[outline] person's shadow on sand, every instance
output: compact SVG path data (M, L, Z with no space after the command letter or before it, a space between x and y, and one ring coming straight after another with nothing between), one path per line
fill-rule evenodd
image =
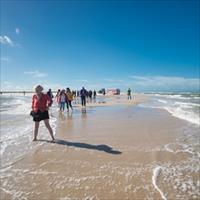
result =
M113 154L118 155L116 154L121 154L122 152L114 150L109 146L103 144L99 145L95 145L84 143L75 142L71 142L64 140L57 139L53 142L48 140L39 140L37 141L42 141L46 142L53 143L61 145L70 146L80 148L90 149L94 150L103 151L107 153Z

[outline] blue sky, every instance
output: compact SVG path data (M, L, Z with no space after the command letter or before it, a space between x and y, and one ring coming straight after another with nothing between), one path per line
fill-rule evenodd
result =
M199 8L200 4L198 0L168 1L141 1L137 0L133 1L107 1L105 0L99 1L10 1L1 0L1 32L0 36L1 54L1 90L32 90L33 86L39 83L44 85L46 89L51 88L55 89L69 86L74 89L80 88L82 86L93 89L108 88L115 88L126 89L130 87L135 91L147 92L156 91L197 91L199 87L199 37L200 33L199 28Z

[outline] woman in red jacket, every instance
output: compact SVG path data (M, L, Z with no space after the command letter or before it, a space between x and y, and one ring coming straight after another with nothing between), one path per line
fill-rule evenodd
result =
M34 137L33 141L36 141L37 139L38 132L39 126L41 120L44 120L45 125L49 131L50 134L52 138L52 141L54 141L54 138L52 129L49 123L49 116L48 109L51 105L52 103L52 99L46 94L42 93L43 89L44 88L40 85L38 85L35 89L36 94L33 95L32 100L32 109L33 121L35 121Z

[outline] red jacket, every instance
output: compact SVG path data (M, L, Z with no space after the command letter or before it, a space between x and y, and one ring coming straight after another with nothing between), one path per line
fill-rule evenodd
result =
M35 113L36 112L39 110L42 112L44 112L47 108L47 106L51 106L52 102L53 102L51 98L46 94L42 94L42 96L40 100L38 99L37 95L33 95L32 100L32 109Z

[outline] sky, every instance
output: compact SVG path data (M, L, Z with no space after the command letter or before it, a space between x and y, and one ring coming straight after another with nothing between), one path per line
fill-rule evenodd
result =
M84 85L87 89L116 88L126 90L130 87L133 91L140 92L198 92L200 80L200 62L199 58L200 50L200 26L200 0L153 0L142 0L116 1L112 0L78 1L56 1L52 0L34 1L14 1L0 0L1 4L0 35L1 61L1 90L33 90L34 86L41 83L46 89L51 88L55 90L69 87L73 89L79 89Z

